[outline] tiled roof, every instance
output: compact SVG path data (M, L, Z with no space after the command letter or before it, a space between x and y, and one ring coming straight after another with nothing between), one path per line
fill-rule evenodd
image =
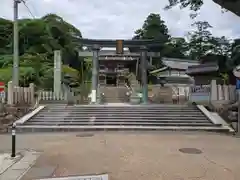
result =
M162 58L162 61L164 65L173 69L176 69L187 70L189 66L198 65L199 65L199 62L198 62L194 60L176 59L178 58Z
M189 67L186 71L186 74L190 74L203 73L215 72L219 70L219 66L215 63L205 63L207 64L202 64Z
M190 84L194 83L194 80L190 77L183 77L177 76L179 77L175 76L169 76L161 79L164 79L166 83L171 84Z

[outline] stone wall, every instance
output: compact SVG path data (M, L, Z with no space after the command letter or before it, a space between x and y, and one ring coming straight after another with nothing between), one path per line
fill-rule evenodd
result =
M7 132L8 127L14 122L18 119L22 117L26 114L31 111L31 110L30 106L26 105L16 106L11 106L4 104L0 104L0 133Z

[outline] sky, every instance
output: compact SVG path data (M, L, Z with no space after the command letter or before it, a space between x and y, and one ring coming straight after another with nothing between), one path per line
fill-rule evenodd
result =
M55 13L60 16L80 30L84 38L109 39L128 39L132 38L136 29L141 28L146 17L151 13L159 13L167 26L171 35L177 37L186 36L188 31L192 30L191 24L194 22L189 16L190 12L188 9L180 9L179 7L175 7L167 11L163 9L169 0L91 0L26 0L26 3L33 15L37 18L50 13ZM198 20L204 20L209 22L213 27L211 30L212 34L216 36L225 36L232 39L235 38L240 37L240 17L230 12L222 13L221 7L210 0L204 0L204 4L197 19ZM13 0L1 0L0 11L0 17L11 19L13 18ZM31 16L28 9L21 3L19 6L19 18L30 18Z

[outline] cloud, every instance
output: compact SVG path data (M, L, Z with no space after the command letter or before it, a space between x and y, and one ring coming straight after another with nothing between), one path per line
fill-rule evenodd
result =
M80 29L84 37L89 38L104 38L108 39L113 38L118 39L125 38L127 39L132 37L135 30L141 27L148 14L153 13L159 13L167 25L172 36L184 36L188 31L192 29L191 25L194 21L189 18L190 11L186 9L181 10L177 7L167 11L163 10L168 0L136 0L132 1L126 0L50 0L25 0L28 6L36 17L40 17L48 13L55 13L61 16L66 20ZM200 14L197 19L200 20L206 20L213 26L212 33L217 36L226 36L230 38L235 38L240 36L240 18L230 12L222 13L220 6L219 6L210 0L205 0L204 5L201 9ZM12 19L13 15L12 16L13 8L12 1L6 0L1 0L0 13L1 17ZM19 17L24 18L29 18L30 15L26 7L22 4L19 5Z

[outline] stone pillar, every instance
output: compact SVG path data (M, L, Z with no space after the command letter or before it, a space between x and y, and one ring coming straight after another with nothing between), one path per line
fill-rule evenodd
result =
M31 83L29 84L30 94L30 98L31 104L33 104L34 106L35 100L35 90L34 92L35 88L33 83Z
M225 100L229 101L230 99L230 95L229 86L227 85L223 85L224 96L224 100Z
M7 101L8 105L13 105L14 100L13 99L13 89L14 91L13 82L11 81L8 82L8 87L7 92L8 90L7 94L8 98L7 96Z
M99 67L99 63L98 56L100 48L98 45L93 45L93 49L92 47L93 52L92 67L92 86L91 99L91 103L94 104L97 102L97 95L98 85Z
M217 84L216 80L212 80L211 82L211 86L210 99L211 101L215 101L219 99L217 98L218 96Z
M59 97L61 93L61 87L62 71L62 67L61 52L60 50L56 50L55 52L54 50L54 88L53 86L54 90L54 94L58 96L56 97Z
M148 67L147 58L147 47L145 46L143 46L139 49L141 49L141 75L142 79L141 77L142 85L142 102L145 103L143 104L148 103L148 89L147 74L147 65Z
M218 84L220 85L217 85L217 93L218 91L217 96L218 94L217 100L224 100L224 96L223 92L222 85Z

